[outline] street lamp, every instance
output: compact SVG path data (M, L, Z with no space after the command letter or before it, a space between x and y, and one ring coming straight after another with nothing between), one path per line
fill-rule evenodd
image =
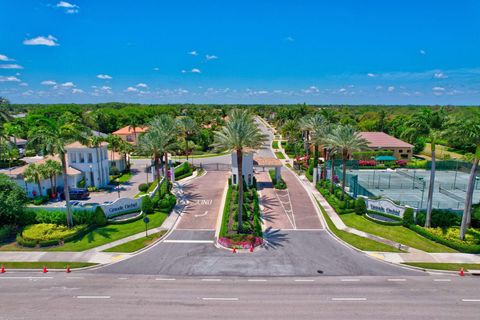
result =
M120 183L117 179L117 188L118 198L120 198Z
M90 173L90 178L91 186L93 187L95 186L93 174L93 169L92 165L89 165Z

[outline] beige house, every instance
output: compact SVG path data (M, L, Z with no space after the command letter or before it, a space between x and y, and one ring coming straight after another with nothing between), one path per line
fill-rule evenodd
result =
M410 160L413 154L413 145L396 138L387 134L383 132L360 132L360 136L367 140L369 149L373 151L393 151L393 156L397 159L401 159Z
M112 133L114 135L118 136L124 140L125 141L130 143L136 146L139 135L149 130L148 129L147 127L136 127L134 128L130 126L126 126Z

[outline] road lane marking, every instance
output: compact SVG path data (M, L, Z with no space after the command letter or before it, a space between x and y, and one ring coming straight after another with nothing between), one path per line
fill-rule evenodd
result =
M229 298L217 297L219 298L215 297L205 297L203 298L202 299L202 300L207 301L237 301L240 299L238 298Z
M43 279L53 279L53 277L33 276L24 276L12 277L0 276L0 279L9 280L21 279L26 280Z
M463 302L480 302L480 299L462 299Z
M70 277L66 277L66 279L84 279L84 277L74 276L68 276Z
M128 278L124 277L119 277L118 280L128 280Z
M206 216L208 213L208 211L206 211L202 214L197 214L193 216L196 218Z
M365 301L368 299L366 298L362 298L350 297L347 297L343 298L331 298L332 301Z
M434 279L435 282L449 282L452 280L450 279Z
M356 282L360 281L360 279L341 279L342 282Z
M298 282L314 282L314 280L312 279L296 279L293 281Z
M221 281L221 279L201 279L201 281L204 281L217 282Z
M74 298L81 299L109 299L112 297L110 296L77 296Z
M246 281L251 282L265 282L268 280L264 279L249 279Z
M403 282L407 280L405 279L391 278L392 279L387 279L387 281L394 282Z
M190 244L199 243L197 244L208 243L214 243L214 241L212 240L165 240L162 242L167 243L175 243Z
M159 281L174 281L177 279L173 278L157 278L154 280Z

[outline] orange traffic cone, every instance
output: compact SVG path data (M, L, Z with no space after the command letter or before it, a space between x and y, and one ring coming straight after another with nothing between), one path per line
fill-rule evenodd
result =
M68 264L66 268L66 273L71 273L70 267Z
M48 271L45 265L43 267L43 273L47 273Z
M250 252L253 252L254 251L254 247L252 244L250 247Z
M234 246L232 253L236 253L237 252L235 247Z
M4 265L2 264L1 266L0 273L5 273L6 271Z
M459 275L463 277L464 275L464 270L463 266L460 270Z

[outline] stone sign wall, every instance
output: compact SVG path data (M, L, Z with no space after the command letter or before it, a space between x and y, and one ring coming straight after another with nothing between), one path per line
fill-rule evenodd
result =
M404 213L406 209L406 207L395 204L395 203L388 199L373 200L371 199L365 198L365 201L367 206L367 210L378 212L382 213L387 214L401 218L403 218Z
M120 215L124 213L137 211L141 211L141 206L142 198L135 199L127 198L120 198L110 204L104 204L100 205L104 212L107 218L111 218L111 217Z

